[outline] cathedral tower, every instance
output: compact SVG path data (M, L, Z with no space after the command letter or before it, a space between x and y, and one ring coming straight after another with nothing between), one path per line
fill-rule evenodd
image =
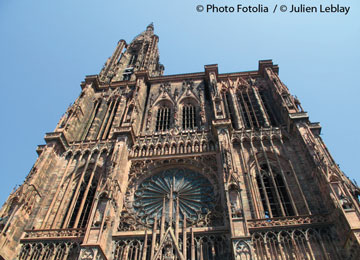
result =
M269 60L260 61L258 69L253 71L219 74L217 65L207 65L203 72L163 76L164 66L159 63L158 38L154 33L154 25L150 25L128 45L123 39L119 41L114 52L98 75L87 76L81 84L81 94L63 115L54 131L45 135L46 144L37 148L38 158L23 184L12 192L0 211L0 259L41 260L192 260L225 259L247 260L298 259L360 259L360 225L359 188L348 179L333 160L320 136L321 127L319 123L310 122L298 99L294 98L278 75L279 68Z

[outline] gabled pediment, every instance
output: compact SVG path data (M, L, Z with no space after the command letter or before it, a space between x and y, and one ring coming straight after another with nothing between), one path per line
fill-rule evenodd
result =
M157 105L162 102L166 103L167 102L172 104L172 106L175 106L175 100L171 94L170 91L170 84L168 83L166 84L162 84L160 87L158 95L155 98L154 96L150 97L150 108L151 108Z
M178 105L179 104L182 103L185 99L193 100L197 103L200 104L200 101L198 97L193 90L193 83L191 82L185 82L184 81L182 90L177 100Z
M154 256L151 260L164 259L179 259L184 260L184 257L180 250L179 246L173 231L172 227L169 227L165 233Z

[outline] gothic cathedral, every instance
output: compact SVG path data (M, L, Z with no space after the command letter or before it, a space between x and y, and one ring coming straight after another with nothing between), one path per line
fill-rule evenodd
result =
M293 97L278 75L278 67L269 60L260 61L258 69L253 71L219 74L217 65L206 65L203 72L163 76L164 66L159 62L158 39L152 23L130 43L120 40L115 50L98 75L87 76L81 84L81 94L67 110L53 132L45 134L46 145L40 145L37 150L38 158L23 184L12 192L0 211L0 260L145 260L293 260L314 259L319 260L360 259L360 189L347 178L334 161L320 136L321 126L317 123L312 123L297 98Z

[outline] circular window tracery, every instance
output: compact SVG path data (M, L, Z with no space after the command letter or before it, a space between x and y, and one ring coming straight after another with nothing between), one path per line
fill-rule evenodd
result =
M133 208L136 214L144 224L150 224L154 223L155 218L160 219L163 213L165 213L165 218L167 222L176 220L176 214L179 214L179 222L182 223L185 215L188 223L193 224L204 218L200 217L206 215L215 207L215 201L214 188L206 177L198 173L188 169L181 169L180 168L167 170L149 177L142 181L137 187L133 195Z

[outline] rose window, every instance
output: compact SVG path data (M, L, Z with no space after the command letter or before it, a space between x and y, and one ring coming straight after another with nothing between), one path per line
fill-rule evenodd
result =
M167 222L175 221L177 217L181 225L186 216L186 222L190 224L194 224L210 213L214 206L214 189L210 182L203 175L187 169L170 169L147 178L139 184L134 194L133 201L133 208L143 224L150 224L154 223L155 218L159 220L163 214Z

